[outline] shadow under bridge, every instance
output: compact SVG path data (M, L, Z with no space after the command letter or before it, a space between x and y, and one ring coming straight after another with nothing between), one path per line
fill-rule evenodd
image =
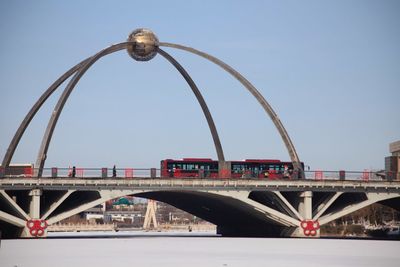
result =
M163 202L217 225L217 233L226 236L261 236L276 237L281 236L284 226L280 225L266 217L264 213L255 209L255 207L234 198L214 193L194 191L153 191L149 192L136 194L133 196L144 198L151 199Z

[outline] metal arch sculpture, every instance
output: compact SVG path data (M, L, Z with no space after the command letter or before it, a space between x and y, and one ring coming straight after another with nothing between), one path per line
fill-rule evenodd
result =
M11 161L17 147L25 131L34 117L41 107L50 96L57 90L59 86L86 63L90 58L87 58L81 62L76 65L66 72L49 87L42 95L32 107L23 120L16 132L10 144L2 161L2 166L8 167Z
M106 55L119 51L126 48L131 57L139 61L146 61L151 59L158 53L172 63L185 79L191 88L199 103L207 120L214 142L218 157L219 162L225 162L223 151L217 131L211 115L207 106L199 90L191 78L181 65L171 56L158 47L161 46L169 47L184 50L195 54L207 59L223 68L241 82L259 102L273 121L285 144L295 169L300 171L303 175L303 170L293 144L278 117L269 104L253 85L238 72L225 63L210 55L192 48L170 43L159 43L158 38L150 31L146 29L137 29L130 34L128 41L114 45L102 50L93 56L86 59L69 70L56 81L49 88L39 99L31 109L21 124L13 138L8 148L2 163L3 167L7 168L17 147L22 136L32 119L43 104L54 91L67 79L75 73L60 97L53 112L44 135L37 159L36 166L39 166L37 176L41 178L45 161L47 157L47 152L57 121L68 98L74 88L84 74L97 60Z
M20 125L13 138L2 161L2 165L6 168L9 166L15 151L25 131L38 111L45 102L58 88L61 84L75 73L60 97L53 111L43 138L35 166L39 166L37 176L41 178L45 161L47 157L47 152L57 121L68 98L74 88L86 71L98 60L104 56L126 48L130 54L129 48L137 46L137 40L128 41L114 45L102 50L95 55L84 60L73 67L65 73L50 86L34 105L28 113ZM202 109L205 116L211 132L219 161L224 163L225 159L221 143L211 114L198 88L192 79L183 67L170 55L166 51L159 50L157 45L157 51L172 64L181 74L186 80L196 97ZM136 60L143 61L141 58L135 58ZM134 31L131 35L138 32Z
M200 105L207 120L209 128L211 132L216 150L219 163L220 162L224 162L225 159L222 147L216 127L211 114L205 101L203 97L198 88L190 76L186 71L173 57L163 50L159 48L158 53L168 60L182 75L185 79L191 88L197 99Z
M99 52L88 60L77 72L73 77L64 90L54 110L50 119L44 136L42 142L37 159L36 164L38 167L38 177L41 177L45 162L47 157L47 153L50 142L59 117L68 98L71 93L80 79L89 68L99 59L104 56L123 49L127 49L131 45L136 43L134 42L126 42L124 43L116 44ZM199 90L191 78L179 63L176 62L170 55L163 51L162 55L172 62L171 62L180 72L184 77L195 94L203 110L210 128L216 149L219 161L225 161L224 156L220 140L210 112Z
M254 96L264 109L267 113L273 122L281 137L286 147L292 162L294 166L295 170L299 171L302 178L304 178L304 171L297 153L295 148L287 132L279 118L271 106L256 88L244 77L238 72L227 64L220 60L208 54L195 49L177 44L162 42L161 41L160 46L174 48L186 51L202 57L214 63L222 68L233 76Z

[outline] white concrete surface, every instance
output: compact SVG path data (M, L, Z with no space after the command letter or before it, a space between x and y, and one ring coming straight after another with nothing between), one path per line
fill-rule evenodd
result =
M183 233L179 236L172 236L175 234L147 233L119 233L115 234L120 238L77 238L34 240L2 240L0 251L0 267L35 267L94 266L98 267L123 266L175 266L244 266L303 267L322 266L326 267L335 266L399 266L400 258L400 241L346 240L306 239L231 238L211 237L200 236L204 233L186 237L187 233ZM123 235L130 235L130 237L123 237ZM110 237L114 235L107 233Z

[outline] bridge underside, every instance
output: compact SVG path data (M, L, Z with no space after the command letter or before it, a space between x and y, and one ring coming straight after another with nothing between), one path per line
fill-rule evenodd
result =
M205 187L204 189L183 187L179 188L175 185L169 188L157 181L157 188L134 189L130 186L124 186L105 189L93 184L89 186L76 186L76 179L73 186L66 186L63 182L56 190L38 189L25 189L15 190L13 185L0 191L0 228L3 238L28 237L46 237L46 226L55 223L112 199L129 195L156 200L167 203L217 225L217 232L224 236L271 237L287 236L306 237L319 237L319 227L334 220L375 203L379 203L399 210L400 204L399 191L361 192L316 190L305 191L294 188L289 188L277 190L273 189L268 190L255 188L250 189L235 189L227 188L224 182L220 182L225 186L219 188ZM137 183L153 183L147 179ZM166 184L172 184L172 181L160 181ZM214 187L217 182L213 181Z
M279 237L284 227L267 218L264 213L257 211L254 207L239 200L224 196L214 194L198 192L176 191L165 191L163 192L150 192L137 194L134 196L145 198L152 199L169 204L205 220L217 225L217 233L226 236L258 236Z

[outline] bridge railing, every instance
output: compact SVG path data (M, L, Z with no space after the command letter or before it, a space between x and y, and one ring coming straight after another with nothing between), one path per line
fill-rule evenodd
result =
M370 181L375 181L373 180L380 181L385 180L391 175L387 172L366 171L343 171L345 170L337 171L329 171L315 170L313 171L305 171L306 179L315 180L347 180ZM388 180L394 180L393 178Z
M111 168L89 168L75 167L75 171L73 167L69 168L44 168L42 176L44 178L63 178L67 177L84 178L133 178L137 177L146 178L161 178L160 169L152 168L116 168L115 171ZM34 170L32 177L34 177L36 172Z
M144 178L195 178L234 179L254 179L277 180L299 180L299 173L287 172L277 172L261 171L257 172L246 170L240 171L236 171L226 178L219 177L218 170L192 170L188 171L182 170L171 170L168 172L162 172L160 169L154 168L84 168L76 166L77 167L59 168L44 168L42 178L92 178L105 179L110 178L121 179ZM305 171L305 179L310 180L341 180L370 181L395 180L400 178L400 173L387 172L381 171L371 171L367 170L361 171L335 171L313 170L311 171ZM0 178L5 178L9 177L16 178L32 178L36 177L37 169L24 166L19 169L15 169L6 170L0 166ZM162 176L162 173L168 173L168 175Z

